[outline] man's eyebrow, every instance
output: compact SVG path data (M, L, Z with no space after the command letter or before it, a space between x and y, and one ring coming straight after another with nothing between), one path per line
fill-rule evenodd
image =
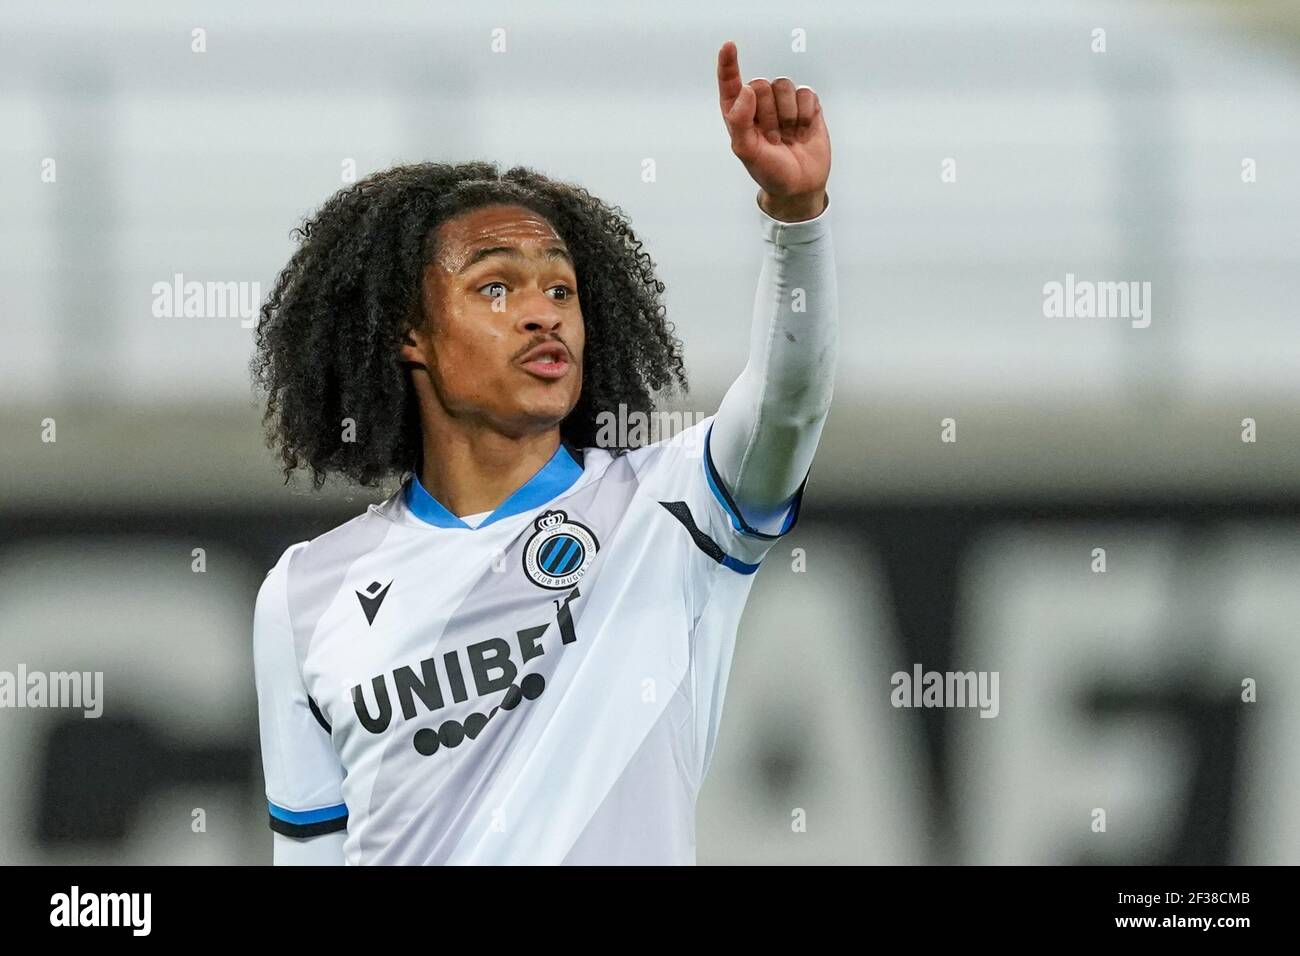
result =
M503 256L513 259L521 259L526 258L517 247L509 246L498 246L481 248L473 254L459 271L463 273L471 267L482 260L495 255ZM546 259L566 261L570 266L574 267L573 259L563 247L554 246L547 249L544 255Z

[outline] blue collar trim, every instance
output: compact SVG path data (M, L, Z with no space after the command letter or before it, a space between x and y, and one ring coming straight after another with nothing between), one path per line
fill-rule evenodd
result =
M562 442L550 460L523 485L514 492L476 528L482 528L502 519L537 508L566 491L583 473L583 468ZM441 504L424 488L417 475L412 475L405 490L405 501L411 513L424 522L437 527L475 530Z

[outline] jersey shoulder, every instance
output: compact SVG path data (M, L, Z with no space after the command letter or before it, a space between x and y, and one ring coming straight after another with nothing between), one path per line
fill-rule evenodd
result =
M313 538L295 543L286 548L266 575L259 594L259 602L265 603L275 599L281 607L293 608L293 598L324 578L341 573L361 556L380 547L393 525L382 510L393 502L394 495L381 504L371 506L364 512Z
M715 416L710 415L687 427L680 428L667 438L627 451L627 458L639 477L661 470L700 469L708 433Z

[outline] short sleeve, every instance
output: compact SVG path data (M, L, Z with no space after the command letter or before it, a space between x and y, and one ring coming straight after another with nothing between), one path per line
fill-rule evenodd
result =
M341 793L343 771L323 717L307 693L296 654L288 606L288 574L290 558L299 545L289 549L269 573L258 593L254 618L254 666L262 759L271 830L288 836L309 837L346 829L348 812Z
M700 551L713 561L739 574L753 574L775 542L792 530L797 521L807 477L792 497L784 514L771 532L761 530L752 524L737 506L714 465L709 452L709 437L715 416L709 416L664 442L633 452L643 458L638 469L638 480L684 528Z

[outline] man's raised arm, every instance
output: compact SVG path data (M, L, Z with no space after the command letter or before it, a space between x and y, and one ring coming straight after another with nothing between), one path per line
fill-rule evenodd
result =
M805 479L829 408L837 350L837 298L826 186L830 167L830 143L817 94L808 86L796 87L788 77L742 83L735 45L728 40L718 53L719 100L734 152L760 187L757 198L766 251L755 299L748 363L723 400L710 432L709 454L746 523L764 534L781 532L791 500Z

